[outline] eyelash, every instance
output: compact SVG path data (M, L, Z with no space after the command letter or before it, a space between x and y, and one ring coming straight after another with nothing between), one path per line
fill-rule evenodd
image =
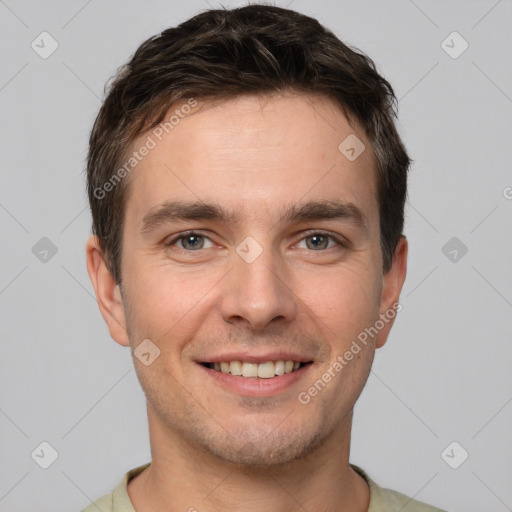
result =
M208 236L200 232L190 230L192 231L186 231L181 233L177 236L170 240L164 243L164 247L170 247L179 241L186 238L186 237L194 235L203 237L211 241ZM337 248L343 248L347 247L347 243L343 241L337 237L333 235L319 231L309 231L307 235L303 237L300 241L302 241L314 235L318 235L329 238L337 243L339 247ZM181 250L187 252L198 252L202 249L194 250L189 250L182 248L178 248ZM310 251L317 252L322 252L336 247L329 247L327 248L316 251L312 250Z

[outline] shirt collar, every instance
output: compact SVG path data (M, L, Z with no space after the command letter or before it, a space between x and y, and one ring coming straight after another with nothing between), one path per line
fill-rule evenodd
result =
M137 467L127 472L124 476L120 483L114 491L112 495L112 512L136 512L130 500L127 490L127 485L130 480L139 474L150 465L150 462ZM370 490L370 500L368 512L377 512L376 505L377 496L380 490L378 486L372 481L365 471L356 465L350 464L351 468L364 478Z

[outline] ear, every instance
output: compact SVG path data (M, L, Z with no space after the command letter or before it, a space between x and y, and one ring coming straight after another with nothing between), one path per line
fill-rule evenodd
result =
M402 309L399 303L400 294L406 277L407 263L408 243L405 236L401 236L398 242L393 256L392 265L388 272L384 275L379 312L380 317L384 323L384 327L380 329L376 339L376 348L380 348L385 344L397 313Z
M86 256L87 268L90 279L94 288L97 301L100 311L106 323L112 338L118 343L123 346L129 346L129 340L126 328L125 312L119 288L108 268L96 235L91 235L87 241L86 246Z

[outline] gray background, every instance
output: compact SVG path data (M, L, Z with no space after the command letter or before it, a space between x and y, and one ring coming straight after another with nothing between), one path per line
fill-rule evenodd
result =
M316 17L343 40L372 56L400 99L400 130L413 160L405 229L410 243L409 270L402 297L403 307L386 346L378 352L372 374L355 411L351 461L366 469L376 482L452 511L512 510L512 349L510 344L512 329L512 238L510 228L512 209L511 140L512 125L512 1L287 1L277 3ZM86 270L84 245L91 228L83 172L89 131L98 109L105 82L144 39L211 6L218 7L217 1L73 1L32 1L0 0L0 107L2 112L0 194L1 245L0 278L1 343L0 372L0 510L12 512L35 510L56 512L82 509L98 496L112 491L127 470L150 460L144 397L135 376L129 352L112 341L100 315ZM53 54L44 60L30 46L46 30L60 45ZM52 455L42 442L51 443L59 458L46 470L37 465ZM455 30L470 44L458 58L448 55L459 52L464 42L457 36L446 39ZM42 253L49 241L38 242L45 236L57 247L56 255ZM462 465L453 469L462 459L465 451L470 455ZM440 455L453 440L457 445ZM225 1L226 6L242 4Z

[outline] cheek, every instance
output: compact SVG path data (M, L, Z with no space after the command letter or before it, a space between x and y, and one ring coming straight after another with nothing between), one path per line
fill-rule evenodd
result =
M208 303L208 292L214 293L214 289L222 274L212 273L200 273L169 268L164 264L157 264L153 266L137 265L137 271L131 274L130 288L136 304L132 312L134 323L138 328L138 332L144 336L158 341L172 337L178 342L191 336L197 329L198 316L204 308L204 304Z
M364 267L352 268L338 268L338 270L316 275L314 281L316 285L314 291L304 289L300 295L309 308L321 321L330 340L335 337L339 342L357 335L363 329L373 322L378 315L380 292L379 280Z

